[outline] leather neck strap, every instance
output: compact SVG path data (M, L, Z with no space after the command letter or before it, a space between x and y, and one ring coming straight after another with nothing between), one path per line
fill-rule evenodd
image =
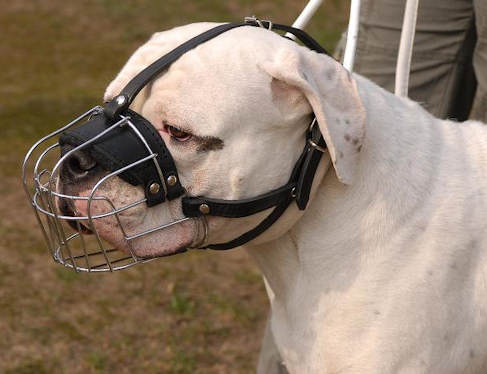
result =
M281 217L294 199L299 209L304 210L307 205L314 177L326 144L317 126L310 126L305 147L294 167L287 184L270 192L252 198L237 200L224 200L201 197L183 197L182 202L183 213L189 217L199 217L205 215L235 218L249 216L274 207L271 213L253 229L233 240L225 243L211 244L204 248L219 250L226 250L245 244L259 235L267 229Z

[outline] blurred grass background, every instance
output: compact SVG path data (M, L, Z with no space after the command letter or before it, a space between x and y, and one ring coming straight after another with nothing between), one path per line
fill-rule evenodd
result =
M23 156L33 142L101 101L104 89L134 50L155 32L183 24L201 21L238 21L251 14L280 23L291 24L307 2L303 0L246 0L240 1L208 0L194 1L160 0L12 0L3 3L0 13L1 36L0 51L0 172L1 213L0 231L0 373L250 373L254 371L267 313L268 303L258 270L242 249L225 252L195 252L153 262L119 273L104 275L78 275L53 263L47 252L21 187L20 168ZM331 51L347 23L349 1L326 0L306 30Z

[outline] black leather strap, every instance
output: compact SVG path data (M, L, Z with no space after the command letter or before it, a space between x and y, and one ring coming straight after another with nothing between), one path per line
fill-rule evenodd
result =
M313 146L314 143L323 150L327 147L323 137L317 126L312 126L307 137L307 149L302 171L298 179L296 189L296 203L300 210L305 210L307 206L315 174L323 153L323 151Z
M165 197L163 185L166 185L168 199L172 200L184 194L184 189L179 182L177 170L171 155L155 128L143 117L131 110L126 110L123 115L129 117L131 122L141 134L153 152L157 154L156 160L164 177L164 181L160 180L158 171L152 159L131 167L118 176L132 185L143 185L145 192L148 206L152 206L164 201ZM93 143L88 145L83 151L90 153L99 165L110 171L115 171L132 164L150 155L149 151L130 126L126 124L113 129ZM59 140L60 145L69 145L75 147L85 143L101 133L114 123L108 121L104 114L97 114L82 126L71 129L62 134ZM166 179L172 175L176 177L177 183L171 186L164 183ZM151 183L158 183L160 187L158 191L154 193L149 190Z
M266 230L279 219L289 206L295 197L293 188L290 193L284 196L273 211L261 222L253 229L243 234L230 242L208 245L207 248L218 250L225 250L234 248L242 245L250 241L255 238ZM306 154L307 145L294 166L294 167L287 185L292 185L296 180L302 171L303 163L307 153ZM259 207L259 202L258 198L254 198L254 204ZM266 209L261 209L258 211L262 211Z
M258 22L250 19L251 20L247 20L245 24L253 26L261 27L259 23L260 22L264 28L275 30L283 31L288 32L294 35L307 47L312 50L331 56L331 54L325 49L312 37L302 30L290 26L279 24L271 23L270 21L266 21L262 20Z
M167 68L181 56L188 51L205 42L227 31L237 27L245 26L247 24L238 24L226 23L213 28L189 40L182 44L154 62L134 77L123 89L118 96L111 100L105 107L105 113L110 118L117 118L118 114L127 109L140 91L144 87L158 75Z
M295 165L292 172L288 183L282 187L265 194L260 195L254 198L235 200L224 200L210 199L202 197L184 197L182 201L183 211L187 215L193 217L208 215L228 217L242 217L247 216L261 212L275 206L276 208L261 222L253 229L243 234L237 238L227 243L211 244L204 248L223 250L234 248L243 245L256 237L269 228L272 224L276 222L295 198L295 191L296 181L302 170L304 160L306 159L308 145L306 145ZM211 209L206 213L202 212L199 208L202 204L207 204ZM213 205L209 205L215 202L217 202ZM215 211L211 211L212 207Z
M238 200L230 200L214 199L203 197L183 197L182 204L183 213L189 217L197 217L202 215L200 208L203 204L209 207L208 215L225 217L230 218L236 218L249 216L270 208L279 204L293 194L293 190L297 184L294 181L273 191L260 195L256 197Z
M217 26L187 41L154 62L138 74L123 88L121 92L106 105L104 111L106 116L111 119L115 119L119 114L127 109L140 91L145 86L158 75L166 69L181 56L188 51L205 42L225 32L238 27L245 26L260 26L257 21L246 21L248 22L238 24L228 23ZM294 34L304 45L313 50L325 54L330 55L319 43L303 31L294 27L278 24L272 24L272 29L288 32ZM271 22L267 21L260 21L264 27L269 28Z
M274 223L277 221L290 205L293 199L292 195L289 195L286 199L281 202L281 204L276 207L269 216L268 216L257 226L253 229L243 234L237 238L230 241L226 243L215 244L211 244L206 247L211 249L218 250L226 250L234 248L242 245L250 241L258 236L270 227Z
M311 140L321 148L326 148L326 144L317 126L314 126L307 136L307 143L298 163L302 163L299 174L293 173L297 177L297 181L292 180L287 184L277 189L253 198L234 200L213 199L204 197L183 197L182 202L182 207L184 215L191 217L197 217L203 214L200 209L201 205L206 205L210 209L205 214L230 218L238 218L252 215L283 203L290 196L295 197L298 206L300 210L304 210L307 205L315 174L323 153L323 151L315 148L308 140Z

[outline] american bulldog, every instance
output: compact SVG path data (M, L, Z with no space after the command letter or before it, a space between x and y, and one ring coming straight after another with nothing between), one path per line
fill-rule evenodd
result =
M244 247L262 270L271 306L268 343L275 346L288 373L334 373L361 374L384 373L487 373L487 128L480 122L457 123L434 118L416 102L394 96L363 77L349 73L337 62L262 28L242 27L225 33L184 54L164 73L140 93L131 107L152 122L166 143L178 168L181 183L191 195L233 200L256 196L285 184L302 149L313 112L328 147L314 180L310 204L304 212L291 205L277 223ZM133 54L106 91L105 100L113 98L139 71L186 40L216 25L200 22L157 33ZM169 254L201 241L202 231L196 219L136 239L133 248L139 257ZM140 206L120 216L129 229L139 230L183 218L179 199L151 208ZM208 243L228 242L257 225L268 212L245 218L208 217ZM100 191L121 207L130 199L143 196L142 190L117 178ZM120 232L109 218L95 221L99 235L123 250L126 245ZM76 192L90 191L97 178L87 176ZM80 214L86 214L82 199L75 207ZM259 372L266 372L266 365L261 363Z

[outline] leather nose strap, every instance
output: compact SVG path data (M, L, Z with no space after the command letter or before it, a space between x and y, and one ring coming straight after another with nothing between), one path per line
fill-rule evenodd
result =
M153 153L157 155L155 159L163 175L163 180L160 179L159 173L152 158L146 161L130 167L118 176L134 186L142 185L144 189L148 206L153 206L162 202L166 199L171 200L179 197L184 193L184 189L181 185L174 161L164 142L155 128L143 117L131 110L126 110L123 115L130 118L131 122L144 138ZM125 124L111 130L91 144L81 149L88 153L105 169L111 171L116 171L122 168L136 163L151 154L145 145L129 125ZM75 147L81 145L95 137L113 124L100 112L83 125L63 133L59 140L60 145L68 144ZM176 183L169 185L166 181L171 176L175 177ZM158 189L150 187L155 183L159 185Z

